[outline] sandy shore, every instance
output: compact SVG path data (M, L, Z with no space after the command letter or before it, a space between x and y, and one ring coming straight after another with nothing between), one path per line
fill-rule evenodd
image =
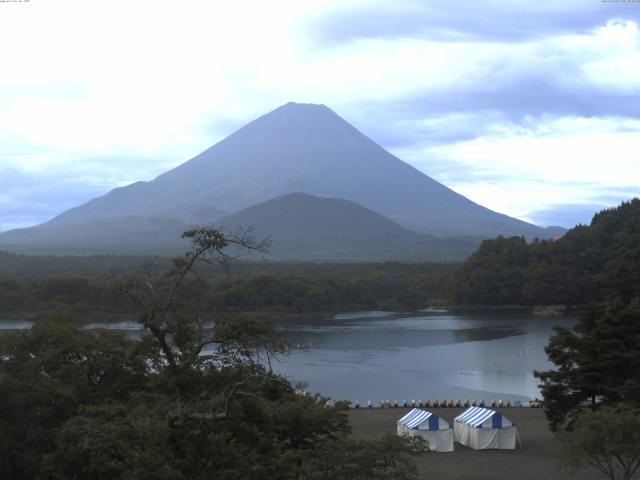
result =
M518 408L499 409L507 417L517 424L520 437L524 448L513 451L500 451L496 450L476 451L455 443L455 452L447 453L431 453L422 455L416 459L419 472L419 478L445 480L449 479L498 480L556 480L570 479L593 480L606 478L597 471L587 470L571 474L560 470L558 463L558 445L548 427L542 409ZM350 410L349 415L354 437L369 439L396 433L396 421L410 409L403 408L392 409ZM450 422L464 409L458 408L435 408L430 410Z

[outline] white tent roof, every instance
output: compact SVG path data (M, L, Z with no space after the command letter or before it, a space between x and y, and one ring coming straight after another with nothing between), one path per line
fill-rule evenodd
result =
M513 423L508 419L502 416L502 414L496 411L479 407L470 407L453 419L457 422L461 422L476 428L490 427L491 428L504 428L513 426Z
M404 425L408 428L412 429L437 430L445 430L450 428L449 424L431 412L415 408L398 420L398 423Z

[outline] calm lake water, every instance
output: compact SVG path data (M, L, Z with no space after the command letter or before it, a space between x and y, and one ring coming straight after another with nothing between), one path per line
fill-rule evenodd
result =
M382 312L365 312L338 316L329 322L288 326L289 339L301 347L280 359L275 368L293 381L306 380L309 384L306 391L321 393L335 399L359 400L364 406L369 400L376 404L381 400L443 399L464 400L528 400L541 396L532 371L551 368L544 351L554 325L572 326L576 319L534 317L528 312L487 312L452 314L446 312L427 311L409 315L386 315Z
M384 312L361 312L339 315L321 322L292 324L283 327L294 347L274 363L274 368L292 381L308 381L307 392L319 392L334 399L359 400L364 406L369 400L376 404L381 400L444 399L461 400L529 400L539 396L538 383L532 371L552 368L543 350L555 325L572 326L576 320L572 318L539 318L522 311L477 312L460 314L437 311L424 311L417 314L391 314ZM109 328L128 331L132 337L140 336L139 326L133 321L108 324ZM0 331L19 330L31 327L29 322L0 321ZM95 323L87 328L106 328L107 324Z

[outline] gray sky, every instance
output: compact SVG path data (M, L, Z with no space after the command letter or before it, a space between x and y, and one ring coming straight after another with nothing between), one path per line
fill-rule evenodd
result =
M195 155L252 119L288 101L324 103L392 153L455 190L492 209L543 225L587 223L595 211L640 194L640 3L593 0L483 1L233 1L30 1L0 4L0 231L40 223L66 209L136 180L149 180Z

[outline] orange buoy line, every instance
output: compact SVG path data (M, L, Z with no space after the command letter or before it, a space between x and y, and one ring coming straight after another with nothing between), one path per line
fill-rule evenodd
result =
M397 400L381 400L376 406L371 400L367 401L367 409L418 408L466 408L474 406L496 408L542 408L542 402L536 398L527 402L515 401L491 400L490 402L471 400L413 400L409 401L405 400L401 402ZM350 408L361 409L362 407L360 401L351 402L344 400ZM326 407L332 406L331 401L326 401ZM342 401L334 401L334 405Z

